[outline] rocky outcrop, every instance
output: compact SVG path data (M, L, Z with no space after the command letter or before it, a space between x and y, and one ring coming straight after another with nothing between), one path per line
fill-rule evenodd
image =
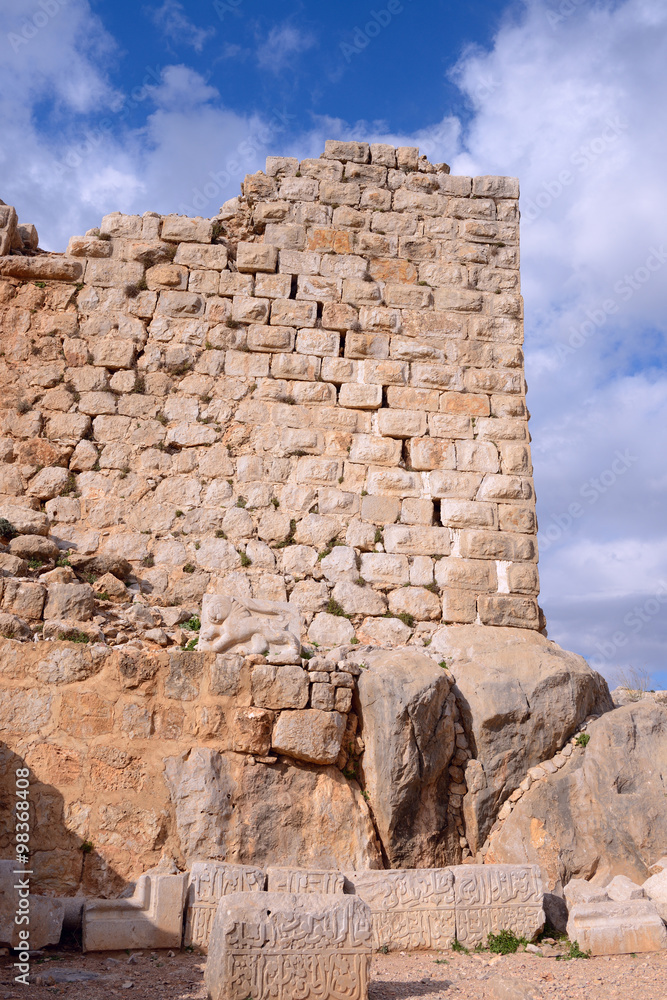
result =
M382 861L368 808L356 784L349 782L336 767L314 768L280 760L269 766L259 764L249 765L241 755L219 753L206 747L166 760L166 772L184 859L188 862L199 859L218 859L245 864L332 868L382 868Z
M612 704L606 683L580 656L567 652L538 633L524 629L466 625L437 629L428 651L439 653L457 681L454 690L473 758L466 765L467 794L463 801L466 835L473 853L481 847L503 803L521 783L530 767L553 756L588 716L610 711Z
M362 779L389 867L441 867L460 858L457 818L460 795L465 789L451 776L449 768L456 751L456 705L452 692L453 677L429 657L415 650L373 651L365 656L365 668L358 679L358 692L364 748L361 764ZM459 797L454 804L449 801L452 792Z
M486 861L534 862L541 865L546 887L558 890L574 877L588 879L603 887L616 875L624 875L640 884L648 878L650 865L663 854L667 824L667 709L648 699L613 711L588 725L589 743L575 753L559 771L534 784L526 793L492 840Z

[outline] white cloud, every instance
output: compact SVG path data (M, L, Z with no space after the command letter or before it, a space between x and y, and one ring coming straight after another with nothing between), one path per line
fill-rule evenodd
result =
M215 34L215 28L211 27L205 29L197 27L188 18L184 11L183 5L175 0L164 0L162 7L151 9L151 16L154 22L161 30L166 38L175 43L188 45L197 52L201 52L207 40Z
M311 48L315 45L316 41L313 35L287 24L280 26L274 26L270 31L266 39L257 49L257 60L260 67L278 73L291 64L294 56Z

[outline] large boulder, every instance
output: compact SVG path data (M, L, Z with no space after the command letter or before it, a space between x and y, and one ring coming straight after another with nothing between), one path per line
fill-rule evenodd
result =
M311 767L280 759L275 763L250 765L244 755L219 753L209 748L199 747L165 761L165 769L184 860L219 859L263 868L270 865L333 869L382 867L381 856L368 807L357 785L347 780L336 767Z
M664 850L667 827L667 708L646 700L610 712L588 726L590 740L585 748L577 750L561 769L533 784L492 838L486 861L540 864L546 887L558 891L573 878L591 879L594 884L605 887L615 875L624 875L639 885L648 878L650 865Z
M582 657L564 650L535 631L521 628L464 625L443 627L435 632L430 649L442 656L456 679L455 693L474 759L468 762L466 773L468 792L463 801L467 839L473 852L481 847L503 803L523 780L529 768L553 756L589 715L607 712L613 707L606 682Z
M449 807L449 764L456 750L455 710L451 675L428 656L409 647L400 650L371 652L363 656L365 668L358 679L359 712L365 749L362 758L363 783L386 856L391 867L424 868L439 867L456 862L461 857L455 821Z

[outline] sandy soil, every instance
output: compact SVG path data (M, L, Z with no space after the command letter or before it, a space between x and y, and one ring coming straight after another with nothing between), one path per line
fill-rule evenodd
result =
M523 953L497 957L487 952L473 955L439 952L378 955L373 960L369 1000L411 1000L417 998L456 1000L665 1000L667 996L667 953L567 961L556 960L557 949L544 949L551 954L539 956ZM205 1000L206 992L203 983L204 956L190 953L144 952L129 956L125 953L97 953L84 956L79 953L53 950L32 961L32 984L28 988L14 983L10 956L0 957L0 1000L12 1000L27 996L37 1000L58 996L81 1000L106 1000L115 996L147 1000Z

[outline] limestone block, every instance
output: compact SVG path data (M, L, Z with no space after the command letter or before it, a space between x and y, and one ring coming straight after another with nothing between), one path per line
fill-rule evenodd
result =
M625 876L621 875L616 875L605 887L606 892L610 900L614 902L621 903L630 900L645 898L644 888Z
M342 581L356 581L360 575L357 568L355 551L352 547L337 545L320 563L324 575L329 582L336 583Z
M126 899L95 899L86 901L83 913L83 951L102 951L144 948L179 948L181 943L183 911L188 874L167 875L159 874L148 874L140 877L133 895Z
M173 262L178 265L184 265L190 268L198 268L210 270L223 271L227 265L227 250L225 246L216 244L208 245L200 245L182 242L179 246Z
M92 365L108 368L114 370L132 367L135 355L135 345L129 340L108 337L92 343Z
M540 871L538 865L466 865L453 868L456 900L456 935L458 940L467 947L486 942L489 933L497 933L501 930L512 930L517 936L532 940L544 926L543 893Z
M349 896L308 893L270 893L260 894L240 893L222 899L217 909L210 940L205 982L210 1000L243 1000L250 995L257 1000L344 997L348 1000L367 1000L371 949L371 919L368 907L359 899Z
M418 411L412 411L405 409L381 409L378 415L378 426L381 434L391 437L399 438L420 437L426 433L427 423L427 418L425 413Z
M309 683L307 673L300 666L292 665L277 666L269 664L261 664L254 667L252 673L252 693L255 704L268 709L304 709L308 702Z
M16 872L21 866L11 860L2 860L0 864L0 944L16 948L26 945L25 937L19 939L19 931L29 931L29 949L35 951L49 945L58 945L61 935L65 908L62 900L29 893L30 879ZM29 912L29 924L17 924L14 919L21 906L20 912ZM24 903L29 903L27 911L21 905L22 898Z
M345 356L360 359L368 358L385 359L389 358L389 349L390 339L387 334L368 334L348 332L345 341Z
M370 467L368 474L366 488L369 494L385 494L398 496L402 498L409 497L420 497L422 490L422 481L420 473L409 472L399 468L393 469L374 468Z
M442 621L446 623L472 623L476 621L477 615L477 602L474 592L444 587L441 592L442 608ZM436 577L437 569L440 564L436 562Z
M529 628L538 628L539 622L539 612L536 599L532 597L524 597L508 595L481 595L478 599L478 609L481 622L486 625L515 626Z
M94 596L92 587L88 584L70 583L72 584L50 584L47 589L47 598L44 610L44 619L72 619L80 621L89 621L95 613Z
M321 612L315 615L308 631L308 638L323 647L330 648L348 643L354 637L355 631L351 623L348 619L325 612Z
M269 353L279 353L293 351L295 338L295 330L291 327L271 325L251 325L248 331L248 346L250 350Z
M577 903L570 911L567 924L567 933L570 940L576 941L583 951L589 951L594 955L613 955L661 951L667 948L667 930L654 904L649 900L630 900L625 902Z
M337 357L340 344L340 335L337 331L313 329L301 329L298 334L296 340L296 352L306 354L311 354L320 357L330 356ZM335 395L333 401L335 402Z
M2 597L2 606L4 611L21 619L38 620L42 619L42 612L46 593L46 589L41 584L37 583L8 579L4 585Z
M201 243L210 244L212 236L212 221L208 219L196 218L191 218L174 214L166 216L163 220L161 233L162 239L175 242Z
M82 262L59 256L40 255L35 257L15 256L0 256L0 276L11 277L27 280L48 280L72 282L78 282L83 281L84 267ZM138 264L142 274L144 269Z
M370 147L366 142L326 140L325 145L324 158L339 160L345 162L349 161L361 163L368 163L370 159Z
M273 751L305 762L319 764L335 764L339 754L345 729L345 717L337 712L325 712L315 709L305 709L300 711L289 710L281 712L274 727L272 742Z
M359 641L370 645L383 646L389 648L406 645L412 633L411 629L400 620L396 618L377 618L369 617L364 620L357 630Z
M385 528L384 535L384 542L385 550L390 553L402 553L412 555L448 555L450 551L450 535L448 529L429 526L390 525Z
M365 553L361 554L360 575L366 582L388 586L401 586L409 582L409 569L407 556L402 555L379 553Z
M401 459L401 441L375 435L354 434L352 438L352 444L349 457L351 462L370 465L384 465L395 467ZM380 417L388 411L380 410Z
M310 707L316 709L327 712L333 711L335 707L335 699L336 691L331 684L323 682L316 682L311 685Z
M191 866L188 879L186 902L186 917L183 943L185 947L194 946L206 952L208 948L211 931L217 907L222 897L237 893L262 892L266 887L266 874L258 868L213 861L206 862L194 862Z
M406 951L450 948L456 936L454 874L452 868L381 871L345 871L345 891L359 897L370 906L373 932L372 943L374 950Z
M667 923L667 868L652 876L643 884L642 889L644 893L655 905L663 920Z
M332 593L333 599L341 605L346 614L353 615L359 614L370 615L379 615L384 613L386 609L386 603L384 598L371 588L346 581L336 583Z
M343 874L337 871L280 867L268 867L266 871L267 878L266 891L272 893L297 893L344 894L345 878Z
M266 244L240 242L237 247L237 268L241 273L268 272L275 272L278 259L278 251L276 247Z
M423 587L415 587L411 586L400 588L391 592L389 596L389 609L392 614L407 614L420 621L429 620L438 621L441 616L441 605L437 594Z
M29 560L35 559L43 561L55 560L59 553L58 545L53 541L41 535L23 534L10 540L9 547L10 554L19 558Z
M28 567L27 562L23 559L5 552L0 553L0 577L4 576L7 577L26 576L28 573Z
M339 406L348 407L358 409L378 409L382 404L382 386L378 384L372 385L368 385L357 383L346 382L341 385L339 393Z
M28 507L16 506L12 504L3 502L0 506L0 517L8 521L19 534L48 535L49 531L49 518L44 512L32 510Z

